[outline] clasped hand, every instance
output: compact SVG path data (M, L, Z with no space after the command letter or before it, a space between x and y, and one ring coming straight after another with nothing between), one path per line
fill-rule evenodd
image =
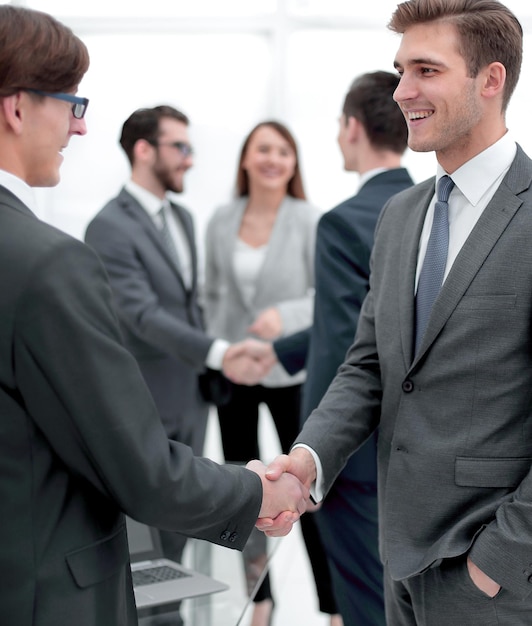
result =
M247 339L231 345L227 350L224 357L222 367L224 375L230 380L236 384L249 385L256 385L266 376L277 360L273 348L271 344L253 339Z
M276 514L272 514L272 509L264 505L264 501L255 527L272 537L283 536L289 533L294 524L304 512L313 508L310 498L310 486L316 477L316 468L311 454L305 448L296 448L287 455L279 455L264 471L263 478L263 486L266 495L271 492L271 488L284 490L292 486L294 478L302 491L302 499L300 498L295 508L291 507L286 509L280 508ZM250 463L260 463L255 460Z
M307 509L309 502L309 489L295 476L287 472L282 472L273 478L266 477L267 468L261 461L253 460L246 465L247 469L256 472L261 479L263 488L263 498L258 520L257 527L268 535L274 537L284 536L290 532L294 524Z

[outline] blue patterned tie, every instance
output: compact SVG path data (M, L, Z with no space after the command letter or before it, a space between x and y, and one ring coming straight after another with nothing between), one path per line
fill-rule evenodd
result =
M446 265L449 240L448 199L454 184L451 178L445 174L438 182L437 199L435 206L433 223L419 280L416 298L416 353L421 343L430 315L434 301L438 294L442 284Z

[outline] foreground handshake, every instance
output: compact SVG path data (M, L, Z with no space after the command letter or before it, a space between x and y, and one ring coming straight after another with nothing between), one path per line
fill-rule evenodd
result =
M305 510L314 510L314 505L310 500L310 488L316 479L316 465L310 452L306 448L296 447L287 455L279 455L266 469L265 474L266 482L280 486L290 477L296 479L304 491L304 510L298 509L300 515L290 523L288 515L283 514L276 517L262 515L262 508L255 526L267 535L273 537L287 535L293 524Z
M224 357L222 367L224 375L234 383L244 385L256 385L266 376L277 361L277 358L271 344L266 342L253 339L247 339L231 345L227 350Z
M284 536L289 533L295 523L306 510L310 502L309 497L309 489L295 476L287 472L279 471L274 480L267 478L266 473L267 467L261 462L257 460L252 460L245 467L257 474L261 479L263 490L263 497L257 527L268 535L274 537Z

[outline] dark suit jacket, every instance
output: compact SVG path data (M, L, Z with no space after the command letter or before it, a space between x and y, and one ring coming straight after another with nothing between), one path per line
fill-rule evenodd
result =
M523 598L532 591L532 479L530 473L532 458L532 162L519 148L514 162L459 253L436 300L418 355L413 358L414 316L414 290L418 243L427 207L434 192L433 178L393 197L385 207L376 232L369 292L363 304L355 342L321 404L307 421L299 438L317 451L322 462L327 490L352 451L379 426L378 452L380 536L381 554L395 580L412 576L440 559L470 552L473 561L503 587Z
M206 459L194 458L188 446L168 441L151 396L130 353L123 347L109 287L101 262L87 246L38 220L21 202L5 189L0 187L0 283L3 287L0 309L0 549L0 624L22 626L131 626L137 623L130 573L126 532L123 511L139 521L241 549L255 523L261 500L260 480L254 474L235 467L220 467Z
M302 415L303 422L319 404L353 340L361 307L369 286L369 267L375 227L379 214L387 200L394 194L412 185L413 181L404 167L379 173L363 185L358 193L322 216L318 225L315 268L316 288L313 326L305 331L275 342L274 347L280 361L291 374L306 365L307 377L303 390ZM345 476L357 481L376 482L376 435L351 458L344 472Z
M169 437L191 445L196 454L201 454L208 408L199 391L198 375L205 367L205 360L213 339L206 335L197 296L197 265L192 218L185 209L173 203L172 208L176 216L182 223L189 242L193 265L193 279L191 287L187 288L150 216L125 189L112 200L96 215L87 228L85 240L97 252L104 264L111 284L126 344L137 360L154 398Z

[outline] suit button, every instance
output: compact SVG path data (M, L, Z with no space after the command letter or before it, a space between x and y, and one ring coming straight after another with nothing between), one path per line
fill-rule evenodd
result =
M236 532L233 532L229 537L229 541L231 542L235 542L238 536Z
M230 535L229 531L226 530L221 533L220 538L221 540L226 541L228 540Z
M412 381L410 380L405 380L402 384L402 389L405 393L409 393L413 391L414 387L414 385Z

